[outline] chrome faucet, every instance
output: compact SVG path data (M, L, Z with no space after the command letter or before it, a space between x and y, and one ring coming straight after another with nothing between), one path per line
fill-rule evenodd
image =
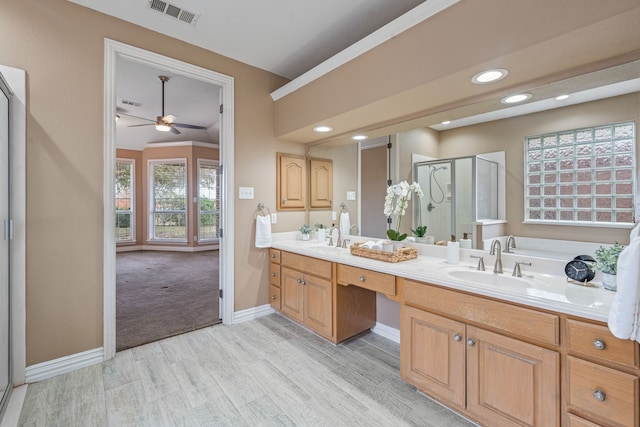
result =
M513 235L509 235L506 240L505 246L506 246L505 250L503 251L506 253L514 253L510 250L512 249L515 249L516 247L515 239Z
M502 250L500 241L498 239L494 239L492 242L490 250L490 255L496 255L496 259L494 267L493 273L503 273L503 271L501 255Z
M522 277L522 274L520 265L525 265L530 266L532 265L531 262L516 262L514 268L512 275L512 276L517 277Z
M329 230L329 246L333 246L333 230L336 229L338 230L338 238L336 242L336 247L340 247L342 243L341 238L341 232L340 228L333 225Z

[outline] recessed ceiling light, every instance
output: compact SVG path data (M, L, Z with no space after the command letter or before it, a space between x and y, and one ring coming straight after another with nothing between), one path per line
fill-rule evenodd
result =
M472 82L476 84L484 84L494 82L502 79L506 77L509 72L505 69L492 69L481 72L477 74L472 77Z
M368 138L366 135L355 135L350 138L357 141L359 141L364 140Z
M501 102L506 104L510 104L522 102L531 98L532 96L531 94L527 93L521 93L519 94L511 95L502 99Z
M447 125L451 123L452 122L448 120L446 121L441 122L442 125Z
M559 100L564 100L569 98L569 95L567 94L562 94L564 95L560 95L555 98L555 99L561 101Z
M329 132L333 129L331 127L322 125L314 128L314 131L323 133L325 132Z

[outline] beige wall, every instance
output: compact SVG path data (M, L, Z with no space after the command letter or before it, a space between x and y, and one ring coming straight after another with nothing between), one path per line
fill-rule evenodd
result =
M516 91L623 62L640 56L640 5L637 0L619 0L612 2L597 0L541 0L529 2L506 0L484 0L480 1L462 1L426 20L277 101L275 108L276 135L292 140L310 142L361 130L367 130L486 99L492 99ZM493 67L507 68L510 72L507 78L491 85L474 85L469 81L476 72ZM320 123L330 125L334 132L318 136L311 128Z
M235 184L256 187L256 201L234 201L236 213L235 258L236 310L268 303L266 251L253 249L253 214L257 201L263 201L274 210L275 203L275 151L304 152L299 144L279 142L273 135L273 104L268 94L286 82L282 78L230 59L81 7L64 0L4 0L0 17L0 61L5 65L23 69L27 71L27 332L27 366L103 346L103 314L103 174L104 38L110 38L228 75L235 78ZM275 231L288 230L305 219L302 213L281 213Z
M555 226L522 224L524 216L524 177L523 173L524 153L524 137L539 134L626 121L635 121L637 133L640 114L640 94L635 93L604 100L507 119L441 132L438 158L449 158L504 150L506 154L506 204L507 218L506 233L518 236L609 243L616 241L627 244L629 240L629 230L597 227ZM636 165L640 164L639 151L636 146Z

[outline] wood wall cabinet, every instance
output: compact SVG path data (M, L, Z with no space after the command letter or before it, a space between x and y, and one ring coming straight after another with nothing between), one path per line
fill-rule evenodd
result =
M307 162L304 156L280 153L277 153L277 204L278 210L304 210L307 206Z
M276 310L281 311L281 268L280 264L281 254L279 250L271 248L269 251L269 285L270 305Z
M595 324L573 319L566 319L567 354L564 371L565 387L565 404L567 415L567 425L640 426L640 408L639 347L634 341L616 339L604 325Z
M331 209L333 202L333 161L330 159L318 159L310 158L310 176L309 180L310 196L310 208L315 209Z
M560 426L560 352L527 342L528 327L518 330L516 325L530 323L553 329L540 333L544 337L558 336L558 323L543 312L538 320L534 311L504 303L442 289L421 283L405 280L403 285L404 303L401 308L401 376L420 390L483 424L494 426ZM497 314L507 317L504 325L509 335L522 335L522 340L480 327L486 323L501 325L502 321L490 321ZM444 303L451 308L440 312L430 312ZM494 304L502 305L502 311L489 311L498 308Z

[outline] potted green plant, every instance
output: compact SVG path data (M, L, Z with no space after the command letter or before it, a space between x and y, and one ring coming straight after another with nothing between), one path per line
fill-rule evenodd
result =
M301 232L302 240L309 240L310 236L311 230L310 226L308 224L304 224L300 227L299 231Z
M616 241L613 245L608 247L600 246L595 252L596 264L596 268L602 272L603 280L603 285L605 289L613 290L617 289L616 279L618 258L624 247Z

